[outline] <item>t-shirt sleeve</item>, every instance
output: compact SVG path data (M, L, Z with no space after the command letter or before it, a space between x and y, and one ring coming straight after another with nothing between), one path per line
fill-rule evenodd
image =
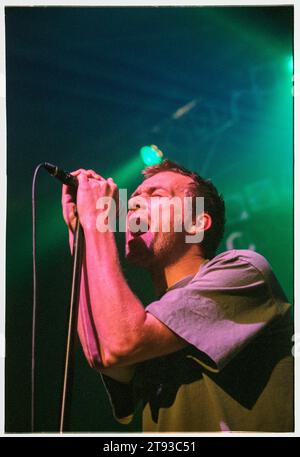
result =
M221 369L276 317L283 315L290 306L275 277L267 261L260 255L251 251L228 251L216 257L201 268L198 274L185 286L169 290L161 299L152 303L146 307L146 311L150 313L166 325L174 332L193 346L197 351L199 361L208 368L217 371Z

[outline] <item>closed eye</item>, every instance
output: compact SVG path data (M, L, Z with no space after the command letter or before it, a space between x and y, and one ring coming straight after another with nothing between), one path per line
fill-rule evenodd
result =
M165 196L169 196L169 193L167 189L161 188L155 188L157 189L153 189L151 193L151 196L157 196L161 197Z

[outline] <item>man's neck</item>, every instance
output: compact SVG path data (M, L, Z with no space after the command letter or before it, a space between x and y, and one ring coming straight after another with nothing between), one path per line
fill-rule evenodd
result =
M156 265L151 271L152 280L154 285L155 290L158 296L161 296L165 291L171 287L176 283L182 279L190 275L195 275L198 271L202 264L208 261L201 254L197 249L192 249L187 252L176 261L170 265L162 267Z

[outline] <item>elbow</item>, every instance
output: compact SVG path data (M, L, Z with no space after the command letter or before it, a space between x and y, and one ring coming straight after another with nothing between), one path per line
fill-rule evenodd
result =
M120 366L120 358L117 354L109 352L107 352L105 357L102 357L101 362L101 367L104 368L110 368Z
M119 344L113 348L105 349L102 348L101 353L101 364L103 368L108 368L125 366L132 363L133 357L136 351L136 345L125 343L127 344ZM93 360L93 365L97 364L97 360Z

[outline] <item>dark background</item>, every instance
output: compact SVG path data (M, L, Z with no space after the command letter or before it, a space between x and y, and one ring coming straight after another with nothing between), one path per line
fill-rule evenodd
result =
M289 298L293 302L293 100L292 95L293 7L219 7L125 8L6 7L7 119L7 265L6 352L6 432L30 432L30 388L32 299L31 184L35 166L42 161L52 162L66 169L93 168L105 176L112 176L121 187L131 190L139 183L142 165L138 149L147 144L156 144L169 157L213 180L227 201L227 229L220 251L232 248L248 248L258 250L270 261ZM37 186L38 303L37 330L37 431L56 432L58 427L71 268L66 231L60 211L60 185L42 171ZM140 431L139 417L131 426L122 427L115 423L99 375L89 368L78 345L76 356L71 414L67 430L85 432ZM153 296L147 274L124 265L124 272L131 286L146 305ZM123 250L123 237L118 235L121 257Z

